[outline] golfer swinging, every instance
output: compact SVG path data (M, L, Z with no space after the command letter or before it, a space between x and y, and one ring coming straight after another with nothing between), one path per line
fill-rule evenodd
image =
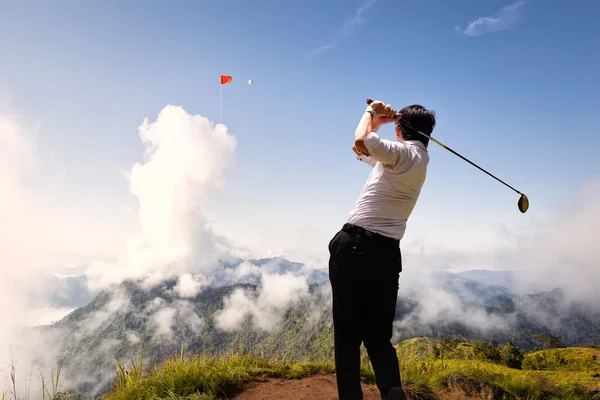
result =
M363 398L360 382L360 344L364 342L376 376L376 383L384 400L406 399L401 383L398 359L394 348L391 343L393 323L399 286L399 274L402 269L400 241L404 235L407 221L416 203L425 180L429 157L427 150L428 139L412 128L431 135L436 123L435 113L419 105L411 105L404 108L398 113L380 101L375 101L368 106L356 129L353 149L359 159L371 165L373 169L356 203L350 213L348 221L329 243L329 274L333 295L334 347L339 400L359 400ZM396 123L396 141L382 139L376 133L381 126L392 122ZM412 129L402 123L408 121Z

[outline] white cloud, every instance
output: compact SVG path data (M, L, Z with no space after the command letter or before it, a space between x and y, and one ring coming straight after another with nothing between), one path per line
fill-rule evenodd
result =
M336 47L336 45L335 45L329 44L331 45L324 45L314 49L309 52L311 53L309 54L314 55L325 52L332 49Z
M118 282L126 278L144 278L150 286L166 279L176 279L182 274L196 272L210 267L215 248L215 237L208 227L200 208L202 201L212 198L224 182L224 171L232 164L236 141L234 137L228 134L226 126L220 125L213 126L206 117L191 115L180 107L168 105L160 112L155 122L144 121L139 128L139 135L145 147L145 161L134 165L129 173L130 189L139 202L139 235L128 238L118 263L97 262L93 264L88 271L94 288Z
M185 326L191 330L194 335L199 335L204 325L204 320L196 313L193 303L187 300L176 300L169 303L162 298L157 297L143 310L151 314L151 327L153 330L153 340L161 342L175 341L175 331Z
M154 329L154 340L172 340L172 329L173 323L177 310L169 307L163 307L154 314L152 318L152 325Z
M128 332L126 335L126 339L132 344L136 344L140 342L140 338L138 334L134 332Z
M479 36L509 29L517 22L521 14L522 8L525 4L525 0L520 0L504 7L492 16L488 16L480 17L469 23L464 29L460 26L456 26L455 30L467 36Z
M238 288L233 291L229 296L224 299L224 308L215 314L215 320L218 328L227 331L232 331L238 328L243 321L248 317L258 313L257 307L244 289Z
M540 283L553 287L564 287L570 299L600 305L600 293L597 286L600 281L600 270L598 266L600 259L600 230L600 179L586 181L577 193L574 193L570 200L559 207L551 218L537 228L535 232L525 235L519 235L518 247L511 257L512 268L519 272L519 281L524 287Z
M200 292L202 288L208 285L208 280L202 275L194 275L187 273L180 276L174 289L177 294L182 298L193 298Z
M259 276L261 272L261 268L247 261L243 261L243 262L239 264L236 268L228 271L228 275L232 276L235 280L239 280L252 275Z
M42 348L43 339L30 335L24 343L21 327L56 319L59 312L66 313L68 309L55 310L42 304L40 309L32 309L27 290L47 266L53 270L66 261L80 264L72 255L79 253L96 260L86 271L90 276L93 290L105 289L127 278L145 278L151 283L169 279L179 279L173 293L189 298L200 291L209 275L217 239L207 227L200 209L203 200L213 197L224 181L224 171L232 162L236 142L223 125L213 126L205 117L187 114L181 107L166 106L152 123L145 121L139 128L139 136L145 146L144 161L133 165L129 174L130 190L139 202L139 232L125 241L121 252L109 247L123 237L114 221L101 221L93 213L77 212L63 206L60 195L64 192L43 161L37 139L39 124L32 123L3 102L0 107L0 228L0 290L3 294L0 303L0 311L6 323L0 325L0 368L2 374L13 356L19 361L21 374L36 373L39 366L33 361L43 359L54 364L55 348ZM84 335L95 328L100 328L129 307L129 297L117 291L105 308L92 315L80 333ZM196 332L203 322L183 304L174 309L185 317L185 323ZM163 311L154 318L159 334L168 336L170 311ZM95 255L115 254L116 261L105 261ZM137 337L130 333L127 340L135 342Z
M4 322L0 325L0 378L4 378L5 368L13 357L19 364L19 373L23 376L36 373L35 360L52 359L57 349L42 347L43 339L36 333L24 334L22 328L51 321L70 310L50 307L39 301L28 297L28 289L38 278L44 267L60 260L60 253L69 249L63 245L70 242L73 247L84 243L72 230L73 218L65 218L52 207L52 192L58 189L47 183L52 180L39 162L38 145L39 124L30 121L2 99L0 103L0 291L0 313Z
M246 318L250 318L255 328L266 331L270 331L280 323L285 310L298 301L309 296L307 275L300 273L294 273L288 272L284 274L273 273L262 271L261 286L257 294L241 289L237 289L224 299L224 308L215 314L215 320L218 328L227 331L239 329Z
M368 10L374 6L376 0L366 0L356 11L354 15L350 20L345 23L344 28L346 30L362 25L364 22L364 16Z
M365 0L363 4L355 10L353 17L346 21L341 30L336 34L334 39L330 41L330 43L320 46L314 49L309 52L310 55L315 55L321 53L323 53L336 47L335 41L339 40L343 36L350 34L352 30L364 24L365 22L365 17L369 9L371 9L375 4L376 0Z

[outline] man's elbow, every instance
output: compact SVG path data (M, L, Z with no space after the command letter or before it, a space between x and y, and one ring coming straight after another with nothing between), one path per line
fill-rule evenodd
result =
M354 143L354 146L359 150L364 153L364 154L369 155L369 151L368 150L365 146L364 143L364 139L356 139Z

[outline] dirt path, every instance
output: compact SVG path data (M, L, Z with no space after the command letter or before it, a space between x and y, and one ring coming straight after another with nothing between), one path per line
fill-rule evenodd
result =
M284 399L305 400L338 400L336 386L335 375L330 374L326 375L318 375L308 378L296 380L292 380L270 379L264 382L253 382L249 384L244 392L234 398L234 400L280 400ZM368 385L362 384L364 400L381 400L379 392L375 385ZM438 394L441 400L455 400L472 399L455 392L444 391Z

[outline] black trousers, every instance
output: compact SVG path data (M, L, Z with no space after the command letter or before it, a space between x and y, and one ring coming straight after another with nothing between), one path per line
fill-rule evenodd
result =
M401 386L401 382L398 359L391 341L399 285L398 281L402 266L399 241L376 234L351 224L346 224L329 242L329 275L333 296L334 348L338 394L340 400L362 400L363 396L360 384L360 344L364 343L375 374L377 385L384 399L392 387Z

